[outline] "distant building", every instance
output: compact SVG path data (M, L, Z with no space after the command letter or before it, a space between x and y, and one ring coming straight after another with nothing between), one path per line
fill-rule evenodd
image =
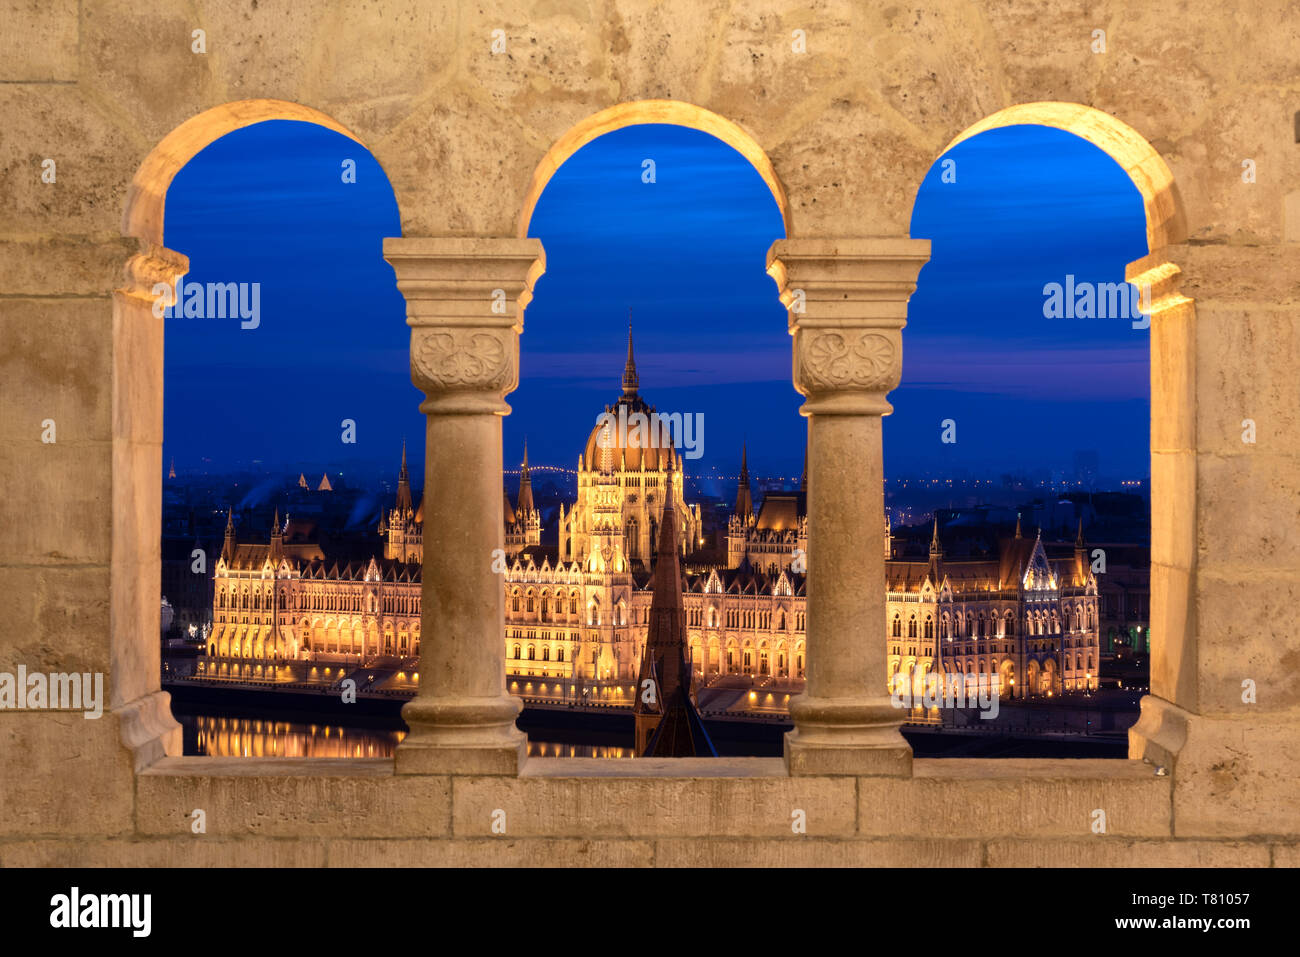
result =
M505 634L503 640L509 688L518 693L630 696L643 669L655 605L655 554L670 522L673 551L680 561L685 654L696 680L732 674L798 691L806 665L806 569L818 556L808 553L806 475L800 491L768 492L755 515L744 448L735 511L728 524L724 550L705 552L699 506L686 503L676 449L641 445L597 424L578 459L577 501L559 512L558 546L541 546L541 515L534 503L526 450L516 503L503 500ZM1022 535L1020 524L987 555L945 555L936 520L927 556L907 557L886 529L886 619L873 628L864 626L863 639L886 642L889 682L910 681L918 692L931 671L990 676L1004 697L1047 695L1099 685L1098 581L1088 561L1081 526L1073 548ZM279 529L268 544L236 545L231 524L217 569L211 654L248 658L418 654L424 511L412 501L404 447L396 503L379 525L383 556L349 562L329 561L316 545L287 542ZM621 396L606 412L655 412L641 397L630 333Z

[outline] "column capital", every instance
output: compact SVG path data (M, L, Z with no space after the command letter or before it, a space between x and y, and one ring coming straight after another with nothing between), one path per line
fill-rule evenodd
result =
M789 330L794 339L794 385L806 398L802 414L886 414L892 410L884 395L897 386L901 376L901 329L906 325L907 305L920 270L930 257L930 240L891 237L819 238L777 240L768 251L767 268L789 313Z
M411 370L413 383L427 395L421 411L449 414L484 413L508 414L509 408L503 398L518 385L518 336L522 332L524 310L532 296L534 284L545 268L544 251L538 239L472 237L385 238L384 255L393 268L407 304L407 322L411 329Z
M152 306L159 295L154 291L158 285L164 285L174 289L177 279L189 272L190 265L188 257L183 254L159 245L142 242L138 253L127 260L124 269L125 284L116 290L120 296Z

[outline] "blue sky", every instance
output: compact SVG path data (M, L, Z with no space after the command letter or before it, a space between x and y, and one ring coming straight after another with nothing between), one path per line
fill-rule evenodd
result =
M655 125L616 130L585 146L558 170L538 203L529 231L547 247L547 269L525 318L520 383L504 426L506 462L516 463L526 436L532 461L572 467L597 414L618 395L631 307L642 393L661 410L704 413L706 455L693 466L734 474L741 441L749 442L751 468L762 474L798 474L806 429L790 379L790 340L774 284L764 271L766 250L784 232L776 205L756 172L732 148L697 130ZM419 392L410 384L403 302L382 252L382 238L401 232L393 193L375 159L350 139L308 124L272 121L232 133L199 154L176 178L167 197L166 243L192 257L189 281L261 282L262 324L246 331L234 320L167 319L165 453L185 469L221 470L251 461L291 470L392 471L404 435L417 462L424 448ZM918 191L911 234L933 240L933 258L922 272L904 336L904 375L884 430L888 473L963 469L982 475L1023 468L1069 468L1076 450L1098 450L1103 474L1146 474L1148 422L1147 334L1121 319L1044 320L1043 285L1064 280L1122 281L1125 263L1146 254L1141 198L1110 157L1072 135L1040 127L1014 127L983 134L954 147L956 183L943 183L938 160ZM940 421L956 419L958 444L940 444ZM345 417L357 421L355 446L340 442ZM357 162L357 183L342 182L343 160ZM655 161L655 183L642 182L646 159Z

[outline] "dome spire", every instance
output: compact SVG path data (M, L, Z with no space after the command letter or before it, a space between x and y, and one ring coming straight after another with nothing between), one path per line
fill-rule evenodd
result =
M637 395L639 382L634 359L631 314L631 308L629 308L627 357L622 380L623 393L625 398L632 398Z

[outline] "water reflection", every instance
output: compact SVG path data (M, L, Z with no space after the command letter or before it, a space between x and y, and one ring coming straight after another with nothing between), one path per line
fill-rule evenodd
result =
M397 745L407 733L403 730L346 728L335 725L304 723L273 719L194 714L177 716L184 733L184 755L234 757L392 758Z
M233 757L391 758L407 731L383 726L361 727L285 719L274 716L248 717L201 713L182 713L176 715L183 728L184 755L189 756ZM549 729L538 737L529 736L528 756L548 757L633 758L632 748L604 741L593 741L590 734L573 733L569 735ZM596 736L619 740L621 735Z

